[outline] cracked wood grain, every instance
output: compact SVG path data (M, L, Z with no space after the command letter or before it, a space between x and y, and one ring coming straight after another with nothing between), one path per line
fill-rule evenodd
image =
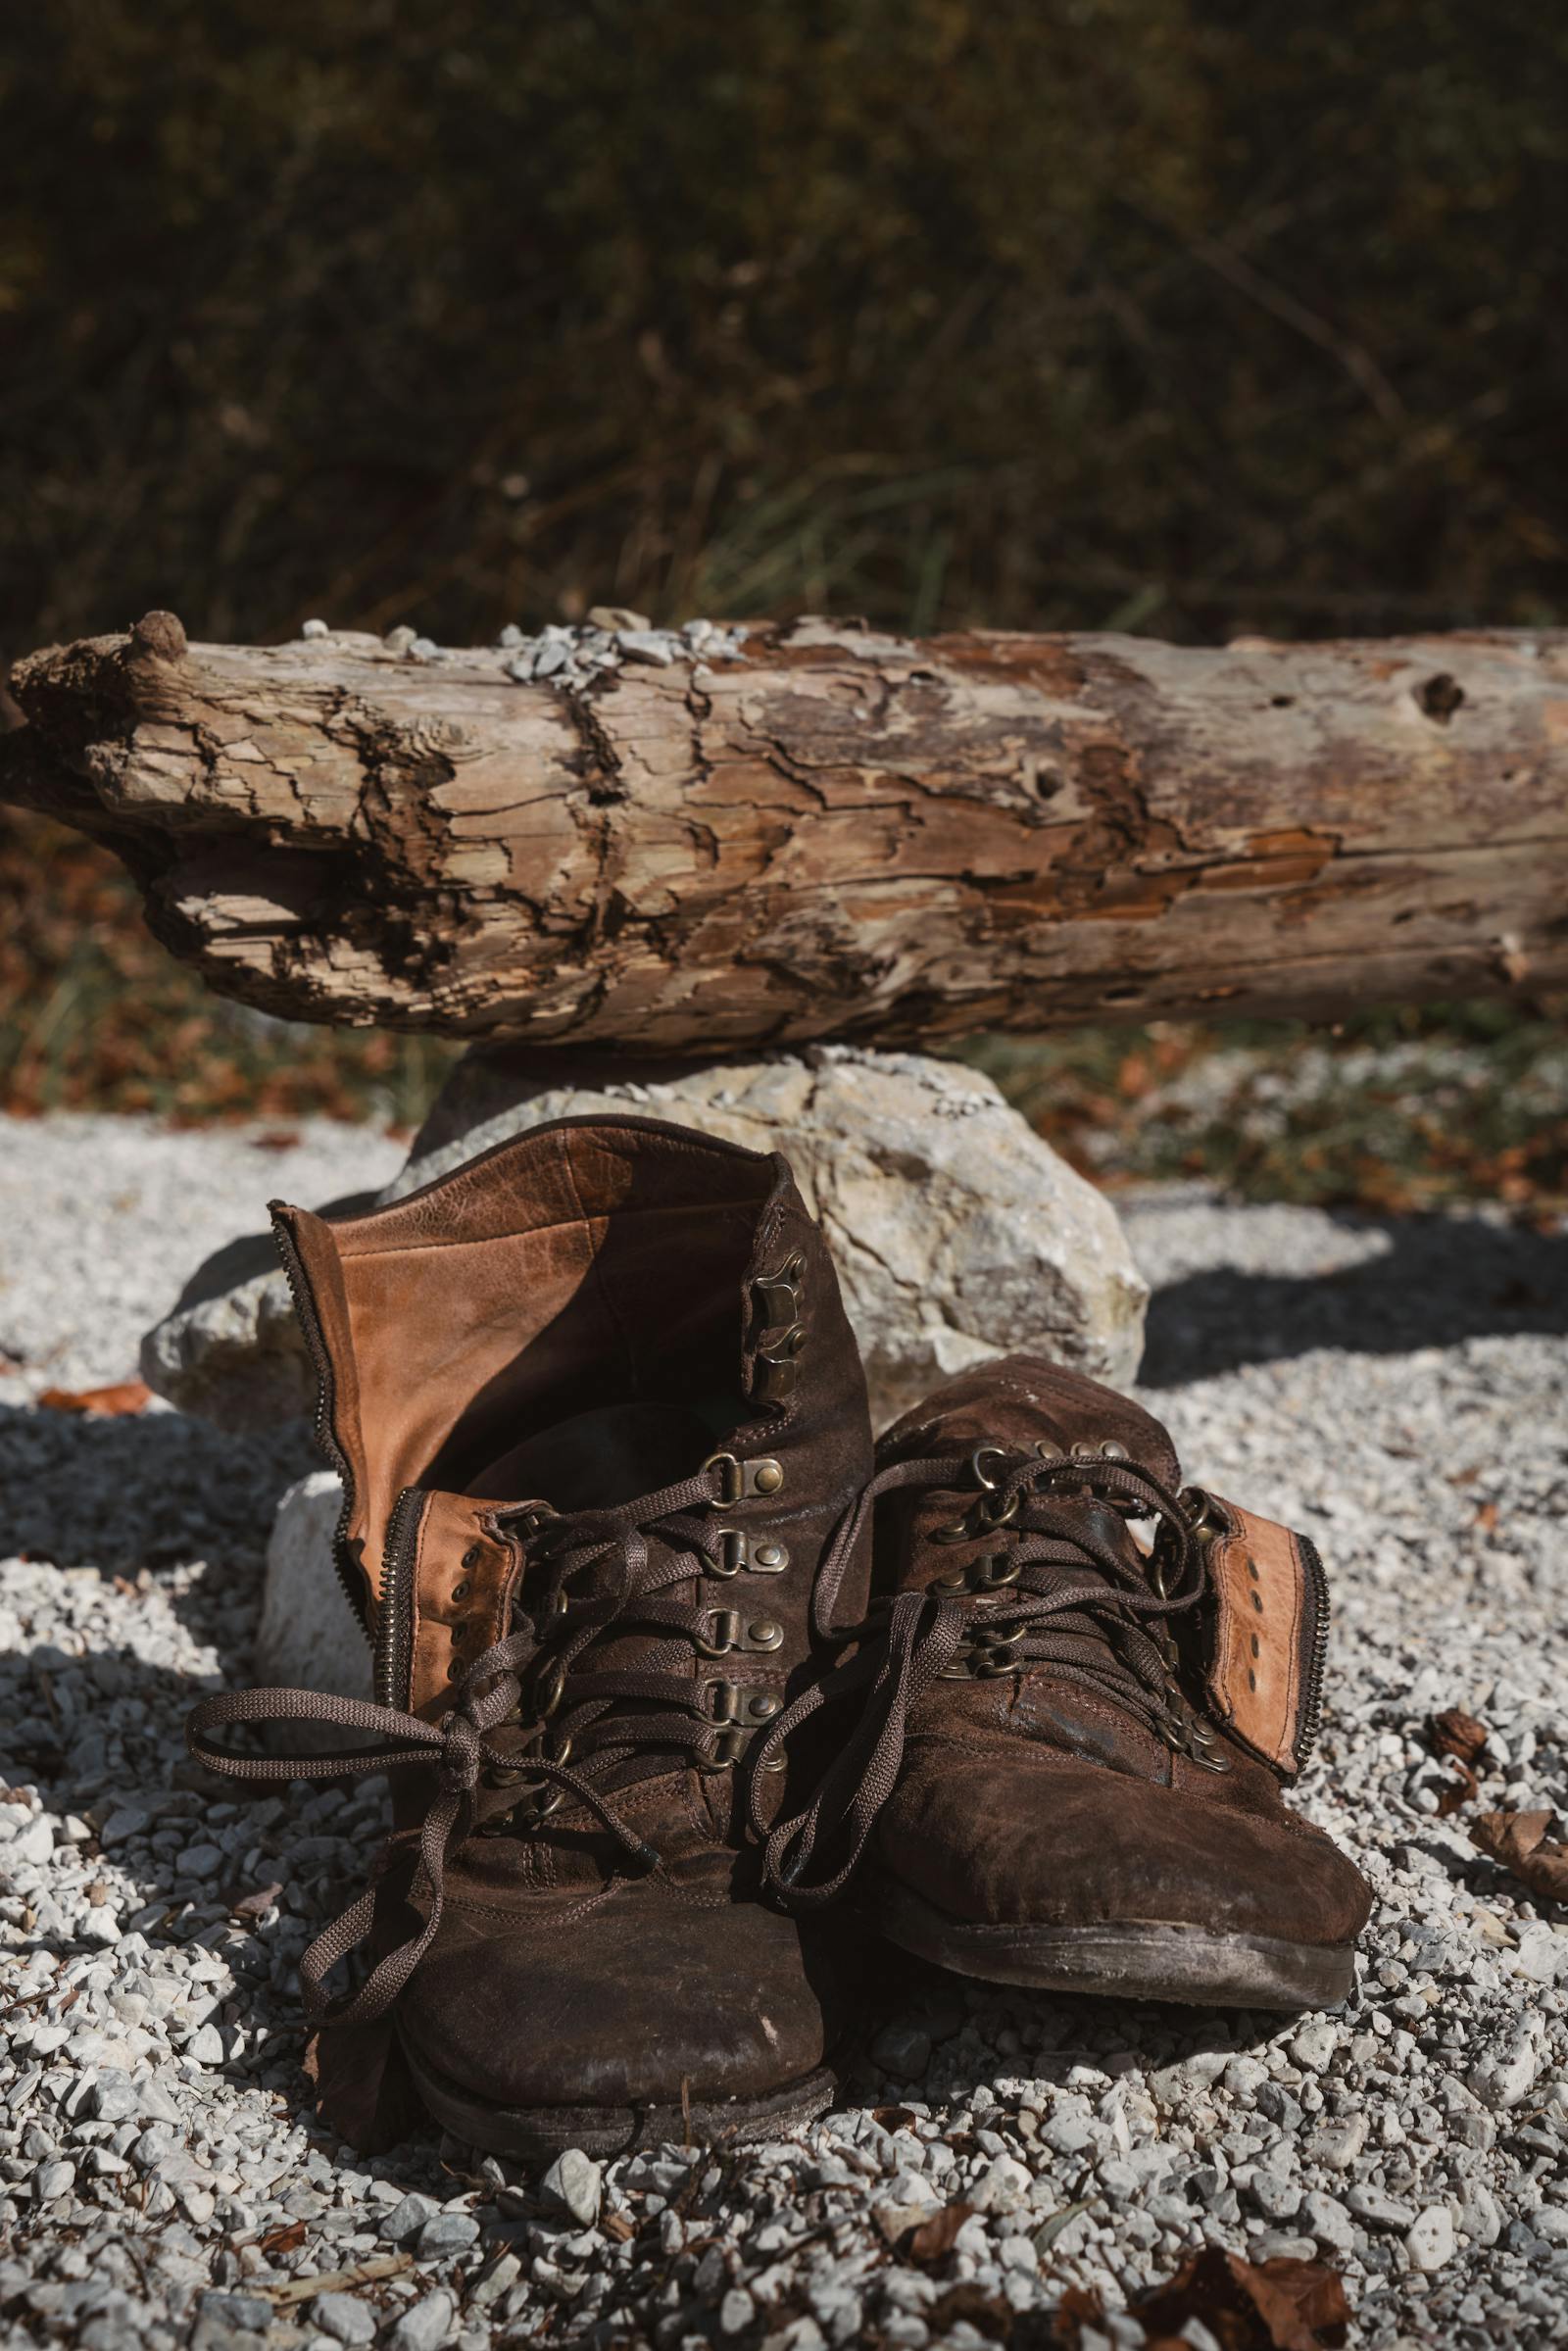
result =
M361 635L265 649L189 645L172 615L153 614L130 633L33 655L12 679L27 726L0 742L0 795L43 808L113 844L139 880L155 933L220 990L286 1016L660 1055L738 1050L835 1036L906 1044L975 1031L1200 1012L1330 1014L1373 1001L1568 980L1568 635L1496 632L1359 643L1176 648L1135 638L977 633L914 642L817 619L753 634L735 660L622 671L578 694L511 683L491 651L412 665Z

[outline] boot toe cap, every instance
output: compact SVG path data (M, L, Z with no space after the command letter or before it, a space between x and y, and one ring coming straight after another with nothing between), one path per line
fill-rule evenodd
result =
M500 1926L495 1916L453 1909L397 2007L398 2032L416 2064L498 2109L628 2110L764 2098L821 2067L842 2026L840 1981L829 1951L788 1918L756 1904L687 1905L629 1884L577 1910Z
M1366 1881L1332 1840L1275 1800L1239 1803L1041 1752L1004 1759L982 1774L972 1758L931 1757L909 1774L878 1824L882 1864L895 1879L955 1919L994 1925L1171 1924L1328 1947L1353 1941L1370 1910Z

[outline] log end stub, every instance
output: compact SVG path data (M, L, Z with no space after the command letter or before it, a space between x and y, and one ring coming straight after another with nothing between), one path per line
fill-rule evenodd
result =
M151 611L136 622L130 633L129 651L132 657L154 658L169 661L183 660L188 650L188 639L183 625L176 615L167 611Z

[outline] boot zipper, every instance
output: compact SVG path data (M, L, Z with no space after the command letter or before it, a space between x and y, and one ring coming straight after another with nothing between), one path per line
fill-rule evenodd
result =
M1313 1603L1310 1643L1305 1661L1303 1698L1295 1745L1298 1770L1303 1769L1319 1737L1323 1700L1323 1690L1331 1616L1327 1578L1316 1546L1306 1538L1298 1535L1297 1539Z
M411 1680L413 1592L418 1527L428 1495L423 1490L410 1487L400 1492L387 1524L383 1548L378 1622L373 1660L375 1703L400 1709L408 1704Z
M368 1632L368 1607L363 1575L349 1562L346 1545L354 1502L354 1484L350 1465L337 1441L333 1421L335 1391L329 1354L324 1342L309 1280L292 1235L275 1203L270 1204L274 1242L316 1376L317 1387L314 1433L318 1448L340 1478L344 1497L332 1538L332 1560L340 1583L360 1624Z

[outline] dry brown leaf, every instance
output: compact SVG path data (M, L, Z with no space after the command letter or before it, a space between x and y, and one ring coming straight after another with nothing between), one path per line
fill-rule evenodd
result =
M1436 1754L1452 1756L1473 1767L1482 1760L1490 1734L1487 1725L1458 1707L1450 1707L1433 1715L1428 1724L1428 1741Z
M1085 2326L1103 2331L1104 2309L1102 2297L1092 2289L1071 2287L1066 2290L1053 2315L1052 2339L1065 2351L1078 2351Z
M1538 1896L1568 1905L1568 1843L1547 1834L1555 1826L1555 1815L1549 1809L1531 1812L1492 1812L1478 1816L1471 1828L1472 1840Z
M1224 2351L1334 2351L1346 2342L1351 2313L1338 2273L1318 2262L1280 2257L1255 2265L1211 2243L1185 2261L1170 2279L1138 2297L1129 2308L1152 2351L1178 2345L1190 2321L1198 2319ZM1102 2326L1102 2313L1097 2298L1077 2291L1064 2297L1055 2317L1055 2336L1064 2351L1079 2351L1084 2328Z
M1456 1766L1457 1776L1439 1799L1438 1818L1448 1818L1476 1796L1479 1787L1476 1767L1483 1761L1489 1734L1487 1726L1458 1707L1450 1707L1431 1716L1427 1728L1427 1741L1436 1755L1448 1757Z
M230 1916L241 1919L259 1918L270 1907L283 1889L281 1883L273 1883L236 1898L230 1905Z
M904 2245L907 2257L922 2264L934 2264L947 2256L963 2225L971 2216L974 2208L967 2203L956 2202L943 2208L909 2231Z
M305 2241L306 2229L304 2222L297 2220L272 2229L259 2240L259 2249L270 2258L295 2250Z
M602 2215L597 2225L601 2231L616 2242L629 2242L636 2235L636 2225L629 2216L620 2211Z
M62 1412L101 1416L126 1416L141 1413L152 1400L152 1391L141 1380L132 1380L85 1391L74 1391L50 1387L34 1399L40 1408Z

